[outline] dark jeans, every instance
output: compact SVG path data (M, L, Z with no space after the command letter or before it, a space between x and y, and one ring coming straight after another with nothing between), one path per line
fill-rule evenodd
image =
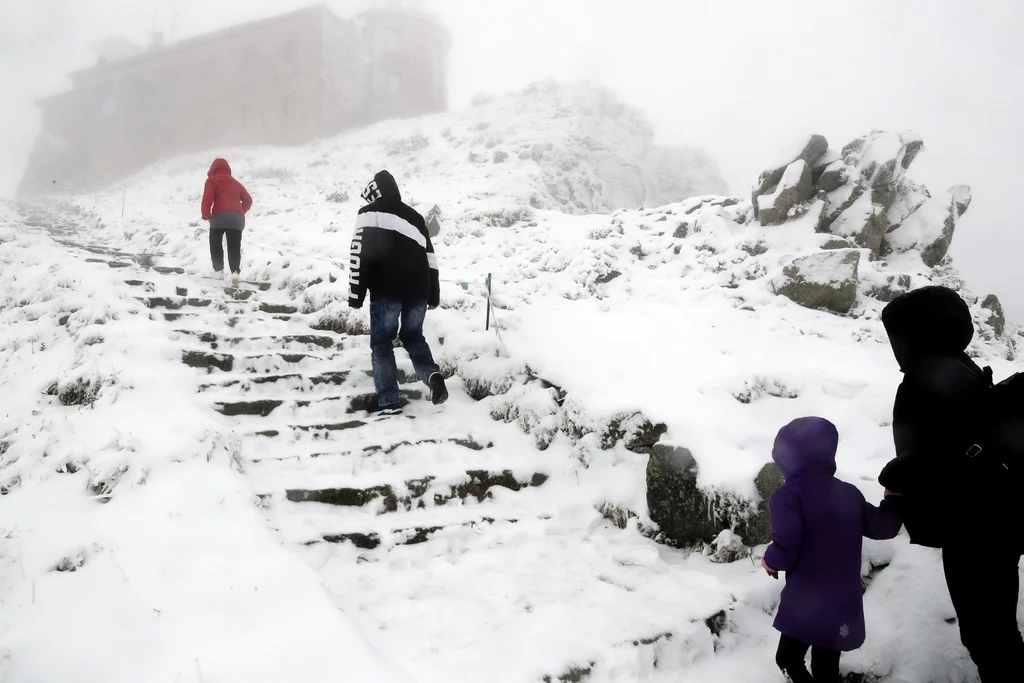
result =
M783 672L788 675L792 683L836 683L839 678L839 670L840 652L811 646L783 634L781 637L776 657L776 663ZM811 655L811 672L806 669L806 657L808 650L812 650Z
M210 246L213 269L219 272L223 270L224 262L223 239L227 238L229 267L232 273L240 273L240 252L242 233L245 222L244 217L241 213L233 211L225 211L213 215L210 221Z
M1001 683L1021 680L1024 675L1024 645L1017 619L1020 550L1002 547L997 543L981 548L964 546L943 549L943 565L948 588L958 619L962 642L969 652L979 671L982 683Z
M398 374L393 343L397 335L408 353L418 377L426 383L432 373L440 372L439 366L435 363L422 331L427 309L427 302L423 299L407 299L399 297L375 297L371 295L370 309L371 333L371 353L375 387L378 395L378 404L381 409L396 407L400 403Z

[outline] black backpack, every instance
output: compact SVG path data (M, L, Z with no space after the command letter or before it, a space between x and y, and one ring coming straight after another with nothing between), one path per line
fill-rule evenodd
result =
M984 423L976 443L970 445L966 452L967 457L973 460L987 460L990 464L1001 468L1015 478L1024 478L1024 373L1016 373L998 383L993 383L991 367L985 367L984 371L988 382L988 393L984 408Z

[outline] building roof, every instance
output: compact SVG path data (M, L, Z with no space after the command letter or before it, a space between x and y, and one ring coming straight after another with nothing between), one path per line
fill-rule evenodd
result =
M141 52L107 64L96 65L71 72L72 78L108 69L141 63L157 57L163 57L176 52L183 52L199 46L233 36L240 35L278 23L301 17L305 15L334 14L324 2L287 13L255 20L225 28L220 30L191 37L166 46ZM113 41L121 40L128 43L123 39L113 39Z

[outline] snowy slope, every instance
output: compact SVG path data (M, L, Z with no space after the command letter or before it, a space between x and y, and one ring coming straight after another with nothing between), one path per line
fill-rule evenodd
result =
M877 316L884 303L868 295L891 278L956 286L973 305L981 332L970 350L1002 376L1011 371L1016 327L999 336L950 264L929 268L913 250L881 260L861 259L856 304L847 316L802 308L772 289L793 257L818 253L831 236L816 232L814 215L768 228L754 221L749 200L704 196L660 207L596 213L624 202L606 186L579 205L557 187L597 187L597 163L564 169L527 153L549 140L553 160L574 147L563 127L595 123L584 110L554 121L512 96L465 114L386 124L300 149L224 151L257 201L244 238L245 278L268 286L243 296L210 282L205 232L195 220L208 157L177 159L145 172L122 188L9 217L18 234L1 246L9 263L36 263L37 279L16 275L20 294L4 301L4 316L36 317L39 333L19 325L19 353L3 369L22 397L80 377L117 377L86 410L13 400L0 434L10 444L0 466L11 499L26 507L57 499L63 515L89 521L118 506L211 516L253 531L250 551L306 564L262 579L270 591L303 590L315 570L328 592L302 595L321 612L329 603L336 634L353 625L387 659L419 681L465 680L720 681L775 680L771 618L781 589L748 560L725 564L657 544L640 531L651 526L645 494L646 455L626 447L644 419L667 425L662 442L687 446L698 461L702 486L749 497L778 427L793 417L816 413L837 422L842 438L838 474L879 499L875 475L891 454L891 401L900 377ZM423 212L438 203L445 218L435 244L442 267L442 307L427 319L438 359L452 374L453 400L441 410L415 403L408 419L375 423L358 404L370 387L365 311L353 313L345 305L347 242L359 191L378 167L388 167ZM936 555L899 540L866 544L868 642L843 667L894 681L967 682L974 672L958 640ZM205 482L194 490L242 503L255 497L275 534L259 536L252 507L218 514L150 491L158 476L194 470ZM3 582L32 614L29 583L90 534L74 532L31 573L3 564ZM32 659L33 633L0 631L0 643L27 680L49 680L43 662ZM126 342L89 346L84 313L92 308L118 314ZM242 567L245 560L218 542L216 524L181 552ZM110 430L80 444L75 419L94 426L93 412L108 409L112 426L138 440L104 445ZM600 136L616 160L644 156L620 121ZM209 352L233 356L230 369L194 370L177 363L182 350ZM128 465L104 507L81 499L85 479L101 480ZM113 265L83 263L88 251L47 241L55 223ZM213 667L190 641L188 661L168 663L163 671L199 679L192 659ZM497 330L485 330L484 277L492 273ZM79 336L31 360L42 334ZM215 410L261 402L268 415L221 416ZM89 465L85 474L55 476L52 457ZM0 525L6 530L30 514L4 505ZM52 433L58 449L32 446L34 433ZM113 367L97 346L130 351ZM355 638L343 637L370 667L376 661ZM79 309L64 333L53 311ZM613 509L636 515L618 526L601 513ZM329 348L307 348L315 335L331 335ZM117 530L127 550L138 553L129 531ZM507 144L510 158L496 165L491 154ZM40 292L57 291L59 304L38 302ZM290 641L273 652L305 657ZM152 264L182 267L182 273L153 271ZM246 672L226 669L222 680L240 680ZM15 620L4 602L0 624ZM621 423L626 438L606 440ZM75 265L47 270L70 255ZM222 577L229 592L242 578ZM488 151L488 131L502 141ZM88 608L68 596L67 609ZM93 642L97 659L109 644Z

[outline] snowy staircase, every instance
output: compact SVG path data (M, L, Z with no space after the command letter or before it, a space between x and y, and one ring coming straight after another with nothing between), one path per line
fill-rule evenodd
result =
M135 289L154 321L168 325L167 333L181 345L181 362L197 371L198 390L211 409L224 416L239 445L241 462L272 525L292 544L349 543L365 551L426 542L437 532L453 528L478 529L497 524L516 524L523 515L524 506L501 504L517 494L543 486L549 477L537 452L511 452L473 435L463 411L431 406L404 353L397 352L402 397L410 402L402 416L377 417L367 338L320 331L289 301L274 300L268 283L243 282L235 287L207 278L186 275L181 268L153 265L124 253L101 246L61 240L71 250L84 252L84 260L123 270L124 282ZM483 410L469 423L496 427ZM541 522L548 515L529 515Z

